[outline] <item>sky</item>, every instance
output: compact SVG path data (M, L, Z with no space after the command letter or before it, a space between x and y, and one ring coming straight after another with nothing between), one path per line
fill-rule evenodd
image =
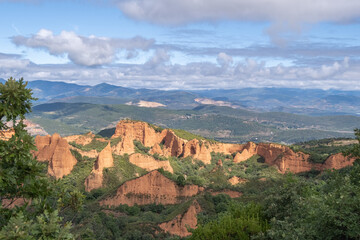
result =
M180 0L0 0L0 78L21 77L28 81L37 80L63 81L85 85L93 85L104 83L133 88L179 89L236 89L252 87L316 88L323 89L360 90L360 0L352 0Z

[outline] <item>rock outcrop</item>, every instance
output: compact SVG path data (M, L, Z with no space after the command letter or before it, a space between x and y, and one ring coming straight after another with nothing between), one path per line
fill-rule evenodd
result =
M108 143L108 144L100 153L95 162L93 169L91 173L85 180L85 190L89 192L89 191L102 187L103 181L103 169L106 168L113 167L114 163L110 143Z
M293 173L297 173L309 171L313 169L317 170L321 170L321 164L316 164L308 161L310 155L300 152L295 152L288 147L278 144L271 144L273 143L268 144L260 143L257 147L257 154L263 157L266 163L272 166L274 165L278 168L281 173L286 173L284 172L289 171Z
M185 144L187 141L179 137L171 130L164 130L165 135L163 139L161 139L162 144L163 142L164 147L163 151L165 156L179 156L183 154L183 152Z
M70 148L70 149L75 150L79 153L80 153L80 155L84 157L85 156L91 158L98 158L96 157L100 154L96 151L98 150L93 149L89 151L84 151L75 147L74 147L70 145L69 144Z
M132 206L135 204L141 205L154 204L175 204L179 203L183 200L190 197L198 194L204 190L203 188L196 185L186 185L183 187L178 186L176 183L162 175L161 173L155 170L141 177L128 181L123 184L118 188L115 196L106 199L100 202L101 205L117 206L121 204L125 204Z
M353 158L345 156L341 153L340 153L329 156L328 158L327 158L322 167L322 169L340 169L349 166L353 165L353 164L356 159L357 158Z
M55 177L57 179L61 178L66 175L70 173L75 165L76 165L77 161L70 151L70 147L66 140L60 137L60 135L55 133L53 136L36 136L35 141L36 146L38 150L34 154L37 158L38 161L49 161L48 170L48 174Z
M237 163L244 161L245 161L250 158L256 154L257 154L257 146L256 144L252 142L248 142L245 147L241 153L238 152L235 156L234 158L234 162Z
M159 144L155 144L151 149L149 152L149 153L153 155L155 154L164 155L163 151Z
M75 135L64 137L68 142L75 142L76 144L83 145L83 146L88 144L91 143L95 136L92 132L90 132L84 135Z
M181 237L185 237L191 235L191 234L192 233L188 232L187 227L194 229L197 225L197 215L201 210L199 203L195 200L185 213L176 216L173 220L166 222L160 224L159 227L165 231L173 235L176 235Z
M242 184L248 182L248 180L246 179L244 179L234 176L232 177L229 179L228 178L228 182L232 185Z
M134 153L136 154L133 154L129 157L129 161L133 164L148 171L157 170L155 169L163 168L163 169L172 173L173 173L173 169L170 164L168 160L164 161L160 161L153 158L152 156L140 154L141 153Z
M202 141L199 141L198 139L194 139L188 142L187 142L184 148L184 151L183 156L185 157L190 156L203 162L206 164L210 164L211 162L211 152L212 150L210 146L211 145L206 142Z
M211 152L227 154L236 154L233 162L238 163L244 161L255 155L258 155L264 158L265 163L278 168L281 173L288 171L295 173L310 171L311 169L320 170L327 168L346 166L349 162L342 159L338 156L329 159L328 163L323 165L313 163L308 161L310 155L300 152L295 152L288 147L280 144L264 143L257 144L250 142L245 145L241 144L232 144L220 143L204 140L193 139L189 141L178 137L172 130L168 129L157 132L148 124L144 122L139 122L126 120L118 122L115 133L111 138L121 137L122 141L118 145L112 148L116 154L130 154L134 153L134 140L140 141L145 147L151 147L150 153L166 156L186 157L190 156L207 164L211 163Z

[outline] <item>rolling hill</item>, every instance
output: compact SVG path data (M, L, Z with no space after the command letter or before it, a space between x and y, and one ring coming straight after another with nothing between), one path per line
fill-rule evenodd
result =
M28 86L33 89L35 97L39 98L36 104L52 102L87 103L104 104L123 104L131 102L136 105L139 101L146 101L159 103L165 105L164 107L170 109L191 109L205 103L220 106L231 106L238 109L248 109L263 112L283 112L317 116L340 115L354 115L356 116L360 114L360 91L351 91L311 89L281 88L247 88L226 90L222 89L204 90L200 91L190 90L173 90L169 91L138 88L140 89L129 88L102 83L94 86L86 85L79 85L72 83L58 82L41 80L29 81ZM0 79L3 83L5 79Z
M207 105L202 105L190 110L172 110L161 108L148 108L116 104L108 105L84 103L48 103L35 106L32 113L27 117L32 121L42 126L49 133L60 132L67 135L80 133L84 133L89 131L98 132L104 129L113 127L118 120L127 118L145 121L164 127L176 129L182 129L211 138L228 142L244 142L248 141L263 142L274 142L291 143L317 139L337 137L353 137L353 129L360 126L360 117L352 116L312 116L298 115L289 113L269 112L262 113L241 109L235 109L228 107L222 107Z

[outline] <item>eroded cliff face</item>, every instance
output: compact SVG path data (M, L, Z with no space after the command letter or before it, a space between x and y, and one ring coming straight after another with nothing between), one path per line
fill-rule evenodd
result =
M161 133L156 132L148 123L144 122L127 120L124 120L117 123L114 135L113 134L112 138L122 137L120 138L130 138L133 140L137 140L141 142L144 146L148 147L152 146L160 140L158 140L159 136L161 139Z
M90 143L91 143L95 136L92 132L90 132L84 135L75 135L64 137L68 142L75 142L77 144L82 145L86 145Z
M93 169L91 173L85 180L85 190L89 192L89 191L102 187L103 183L103 169L106 168L113 167L114 163L110 143L108 143L108 145L102 150L97 158L97 160L95 161Z
M308 161L310 155L300 152L295 152L288 147L283 145L270 143L259 143L257 146L254 142L250 142L246 144L243 150L235 155L234 162L238 163L246 160L255 155L258 155L264 158L265 162L266 163L271 166L276 166L281 173L286 173L284 172L289 171L293 173L297 173L309 171L313 169L320 170L322 165L313 163Z
M198 194L204 190L203 188L196 185L186 185L183 187L179 186L171 180L167 178L157 171L150 172L143 176L126 182L118 188L115 196L104 200L100 202L101 205L116 206L122 204L126 204L132 206L135 204L141 205L154 204L175 204L179 203L185 199Z
M155 169L163 168L163 169L172 173L173 173L173 169L170 164L169 161L160 161L153 158L152 156L140 154L141 153L134 153L136 154L132 154L129 158L129 161L133 164L148 171L157 170Z
M194 139L186 143L183 152L183 156L185 157L190 156L203 162L206 164L210 164L211 162L211 154L212 150L210 146L211 145L204 141L199 141L198 139Z
M35 144L38 150L34 154L37 158L38 161L49 161L48 170L48 174L55 177L57 179L61 178L66 175L70 173L75 165L76 165L77 161L70 151L70 147L66 140L60 137L60 135L55 133L53 136L36 136L35 140Z
M322 169L340 169L348 166L352 166L356 158L353 158L345 156L341 153L336 154L332 155L323 163Z
M187 141L178 137L172 130L170 130L167 129L163 131L165 136L164 137L161 141L162 142L164 147L163 152L165 156L179 156L183 154L183 152L185 144Z
M236 151L241 151L244 147L244 145L236 144L230 144L207 142L209 141L194 139L189 141L178 137L171 129L165 129L160 132L157 132L145 122L141 122L126 120L119 122L116 127L115 133L111 138L121 137L122 140L115 146L113 148L114 153L121 155L126 153L129 154L134 154L134 140L140 141L145 147L151 147L150 154L158 154L167 157L173 156L180 157L185 157L190 156L207 164L211 163L211 152L220 152L226 154L230 154Z
M245 146L241 153L239 152L235 155L234 160L235 163L239 163L240 162L245 161L250 158L256 154L257 154L257 146L256 144L252 142L248 142Z
M197 225L197 214L201 211L201 207L197 201L195 200L185 213L176 216L173 220L166 222L160 224L159 227L165 231L173 235L176 235L181 237L185 237L191 235L191 233L187 231L187 227L194 229Z
M299 152L294 152L288 147L283 145L270 143L263 143L257 144L250 142L246 144L230 144L214 142L203 140L193 139L189 141L179 137L170 129L165 129L160 132L156 130L148 124L144 122L127 120L123 120L118 123L116 127L115 133L112 138L121 137L121 141L115 146L112 149L114 153L119 155L135 153L134 139L140 142L145 146L151 148L149 154L157 154L167 157L173 156L178 157L186 157L190 156L207 164L211 164L211 152L227 154L236 154L233 162L238 163L244 161L255 155L262 156L267 164L278 167L279 172L284 173L288 171L295 173L309 171L313 169L320 170L327 168L341 168L341 166L347 166L348 162L338 156L329 159L328 163L323 165L319 164L315 164L308 161L310 155ZM149 158L147 160L141 159L136 155L131 159L135 164L142 165L144 169L152 170L159 166L158 162L154 161ZM80 142L86 142L81 138L76 139ZM39 160L43 159L40 156Z

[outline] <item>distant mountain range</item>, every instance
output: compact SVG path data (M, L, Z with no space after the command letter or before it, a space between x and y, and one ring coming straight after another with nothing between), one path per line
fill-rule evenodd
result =
M308 89L280 88L249 88L226 90L218 89L214 90L192 91L173 90L169 91L139 88L139 89L127 88L104 83L93 86L85 85L79 85L70 83L38 80L29 82L28 86L33 89L34 94L38 99L37 104L53 102L83 103L106 104L124 104L142 106L162 106L168 109L191 109L200 106L204 104L208 105L227 106L239 109L248 109L263 112L285 112L316 116L327 115L360 115L360 91L351 91ZM0 79L1 83L6 80Z

